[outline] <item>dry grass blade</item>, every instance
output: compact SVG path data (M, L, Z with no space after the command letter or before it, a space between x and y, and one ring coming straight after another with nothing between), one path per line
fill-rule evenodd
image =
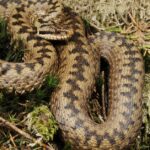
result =
M32 137L32 136L25 132L20 129L8 121L1 117L0 116L0 121L4 127L5 124L5 127L9 128L20 134L22 136L28 139L29 140L33 141L34 143L39 145L42 146L42 147L47 149L48 150L54 150L52 146L47 146L49 145L44 144L41 142L40 142L36 139ZM13 141L13 139L11 136L11 141ZM14 145L14 142L13 143Z

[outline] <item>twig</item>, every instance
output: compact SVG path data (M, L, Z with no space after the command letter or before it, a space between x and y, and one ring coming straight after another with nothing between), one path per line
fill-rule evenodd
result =
M17 148L17 147L14 141L14 136L13 138L10 132L9 131L10 140L15 148Z
M104 30L104 28L101 28L94 24L95 23L90 22L90 26L94 28L99 31Z
M104 77L105 79L105 74L103 70L102 75L102 76L104 83L102 86L102 111L104 120L106 120L107 117L106 112L105 98L105 81Z
M135 25L140 31L144 31L142 29L136 21L131 14L132 13L128 13L131 20L132 20L133 24L135 24Z
M54 149L51 145L49 146L41 142L34 138L29 134L23 131L8 121L1 117L0 116L0 121L2 124L0 125L6 125L4 126L12 129L22 136L28 139L29 140L33 141L34 143L44 147L46 150L54 150Z

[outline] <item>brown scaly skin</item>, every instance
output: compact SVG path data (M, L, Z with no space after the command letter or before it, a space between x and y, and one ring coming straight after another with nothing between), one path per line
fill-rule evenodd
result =
M60 82L59 86L53 94L51 104L51 109L57 120L61 129L64 139L72 144L73 149L80 150L109 150L107 149L115 150L122 149L129 145L129 143L133 141L137 135L141 125L142 119L141 93L142 89L144 71L143 70L143 60L138 50L133 44L126 41L123 37L110 33L101 32L89 37L88 41L86 40L82 21L76 14L65 8L65 12L72 21L74 30L74 34L70 40L69 40L61 53L61 62L58 73L59 74ZM101 56L108 60L110 67L109 92L110 110L107 120L103 124L98 124L91 120L87 112L87 101L91 94L95 82L95 78L98 71L98 58ZM88 45L92 45L92 48Z
M83 24L81 18L67 8L64 9L64 19L66 23L62 22L66 29L55 30L54 25L52 31L49 31L50 19L52 18L48 16L43 17L43 13L39 14L35 8L35 17L31 18L31 24L28 18L30 13L38 3L46 9L48 4L52 8L51 4L55 6L58 2L56 1L39 0L39 1L34 0L29 3L24 1L8 1L0 0L0 14L5 17L4 12L9 10L8 21L10 31L13 35L13 39L18 39L19 36L24 39L27 49L32 50L28 53L25 53L25 63L17 64L0 61L0 88L7 88L11 91L13 87L16 91L21 93L25 90L30 91L35 85L40 83L46 74L45 72L49 72L54 69L55 60L57 59L54 48L52 47L51 43L41 38L50 39L67 39L74 33L72 37L62 45L63 49L60 53L60 64L58 72L60 83L58 87L53 93L51 103L51 108L58 122L65 140L71 142L75 150L106 150L111 149L115 150L125 148L136 137L141 125L141 94L143 78L143 61L137 49L130 43L120 36L109 33L101 32L86 38ZM88 116L86 104L95 83L95 78L97 75L100 55L108 60L110 67L109 92L110 110L107 120L102 124L97 124ZM66 31L67 24L73 28L73 31L69 32ZM54 30L54 35L50 36L50 35ZM10 79L16 79L13 83ZM53 19L61 14L58 13ZM38 14L39 20L35 19ZM13 5L11 9L8 4ZM21 3L17 6L16 8L16 3ZM35 32L35 27L37 27L37 32ZM60 7L58 3L58 12ZM61 37L57 37L59 33ZM69 36L66 35L70 32ZM59 20L57 23L62 21Z
M44 35L40 32L46 27L41 26L41 17L43 22L47 25L51 23L54 27L56 25L50 22L50 20L60 15L61 7L60 3L55 0L50 1L36 0L31 1L25 0L0 0L0 16L5 19L8 23L8 27L9 31L12 35L12 40L16 40L20 39L23 40L27 50L24 56L24 63L17 63L7 62L0 59L0 89L7 89L7 91L12 92L13 90L18 93L23 93L26 91L31 91L35 88L39 87L43 82L47 74L52 73L56 70L57 66L57 57L55 49L48 41L41 38ZM48 38L53 40L60 39L66 39L70 37L73 31L62 30L57 29L57 30L54 29L50 32L47 31L43 34ZM52 13L52 18L51 16L45 17L47 14ZM51 33L50 38L48 35Z

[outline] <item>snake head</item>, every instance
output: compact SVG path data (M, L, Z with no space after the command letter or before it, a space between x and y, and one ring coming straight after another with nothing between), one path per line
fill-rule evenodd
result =
M70 27L66 26L63 25L64 20L63 11L63 7L61 3L57 0L46 0L48 1L40 0L28 0L25 5L29 6L28 7L28 10L30 10L30 16L29 14L30 22L34 27L36 27L37 32L37 36L38 36L45 39L52 40L66 40L72 36L73 32L73 31Z
M66 40L70 38L73 34L73 29L70 27L66 25L64 25L64 16L63 18L62 14L55 14L55 12L51 14L46 12L47 11L38 11L41 13L37 15L37 19L35 20L34 25L37 29L37 35L42 38L50 40Z
M59 23L55 23L57 22L50 20L52 21L50 21L46 23L44 23L36 22L35 25L37 28L37 35L42 38L50 40L66 40L70 38L73 34L73 30L71 29L67 29L64 27L65 28L61 27L60 28L61 24ZM44 21L42 20L38 19L41 21Z

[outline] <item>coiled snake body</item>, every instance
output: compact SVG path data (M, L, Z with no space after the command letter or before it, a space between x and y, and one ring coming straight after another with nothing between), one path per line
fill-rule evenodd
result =
M61 44L60 57L60 63L57 74L59 75L60 82L57 88L52 95L51 105L51 109L59 125L65 140L71 142L74 149L80 149L95 150L99 149L103 150L112 149L124 149L129 143L135 139L140 128L142 115L141 110L141 94L143 78L143 61L139 52L132 43L127 42L123 37L112 33L99 32L86 38L83 23L79 16L68 8L64 8L55 0L34 0L30 1L4 0L0 0L0 13L5 19L7 14L8 18L8 23L10 31L13 35L13 39L17 39L19 36L23 39L28 50L24 57L24 63L10 63L0 60L0 88L6 88L10 91L14 90L21 93L25 91L30 91L41 84L44 79L44 76L53 70L56 70L57 58L53 45L45 39L60 40L68 39ZM95 78L97 75L100 55L108 60L110 67L109 89L110 111L106 121L101 124L97 124L88 116L86 104L90 96L95 83ZM28 19L31 13L35 13L34 18ZM65 27L63 28L59 27L60 22ZM58 17L62 18L57 21L53 21ZM52 24L56 23L58 30ZM50 24L54 28L50 30ZM40 10L47 10L44 12L40 12ZM49 17L50 13L54 13L53 15ZM48 13L45 12L49 9ZM9 79L12 78L13 82ZM40 5L41 7L37 9ZM6 13L7 11L11 13Z

